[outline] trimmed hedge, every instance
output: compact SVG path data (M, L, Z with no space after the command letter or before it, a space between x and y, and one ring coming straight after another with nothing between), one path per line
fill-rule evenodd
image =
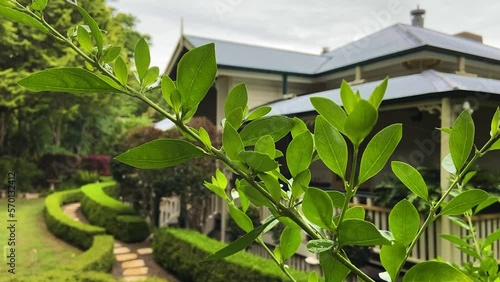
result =
M0 282L45 282L49 281L54 282L115 282L120 281L115 279L112 275L103 273L95 272L60 271L52 270L38 275L29 276L14 274L16 275L2 275L0 278ZM153 278L149 278L145 280L140 280L143 282L166 282L166 279Z
M148 224L143 218L137 215L134 209L111 197L105 191L109 192L110 186L114 186L115 182L107 182L105 183L98 183L86 185L82 187L83 197L81 201L82 211L91 223L105 228L108 233L112 234L116 238L124 242L139 242L145 240L150 233Z
M156 230L153 243L153 253L156 261L163 267L172 271L180 280L185 281L221 282L230 281L246 281L265 282L290 281L274 262L246 252L241 252L221 260L205 262L199 262L206 257L228 245L222 242L217 241L195 231L184 229L163 228ZM298 281L307 281L308 274L304 272L293 270L289 270Z
M64 265L59 269L65 270L88 271L109 272L113 266L114 260L114 240L113 236L107 235L97 235L93 237L93 245L86 251L78 256L69 263Z
M82 198L83 194L80 189L74 189L55 193L48 196L45 200L45 221L48 228L56 237L60 238L69 243L85 250L91 247L94 235L105 234L105 228L90 225L75 221L66 215L61 209L61 205L73 202L77 202Z

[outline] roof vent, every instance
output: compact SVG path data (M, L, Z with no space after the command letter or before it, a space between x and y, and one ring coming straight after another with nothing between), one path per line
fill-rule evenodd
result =
M483 39L482 36L477 34L465 31L458 33L453 36L455 36L464 38L475 41L481 43L483 43Z
M420 9L418 5L417 4L417 9L411 11L412 21L412 26L421 27L423 28L424 26L424 19L425 11L424 9Z
M330 52L330 48L325 46L326 47L322 47L322 51L321 54L325 54L329 52Z

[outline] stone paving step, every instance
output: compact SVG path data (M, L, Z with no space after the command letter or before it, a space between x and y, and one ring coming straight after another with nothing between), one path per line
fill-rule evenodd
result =
M128 276L124 278L124 281L142 281L147 279L149 277L147 276Z
M117 247L121 247L123 246L119 243L115 242L114 245L115 249Z
M148 267L139 267L137 268L130 268L126 269L123 271L123 275L124 277L128 276L132 276L147 275L148 273Z
M126 261L133 260L137 259L137 254L131 253L127 254L120 254L115 256L115 259L120 262Z
M117 247L119 248L114 248L114 252L115 256L117 254L126 254L131 252L129 248L125 247Z
M141 254L139 255L151 254L153 252L152 248L140 248L142 249L137 249L137 253Z
M141 267L145 266L145 264L144 260L140 259L136 259L138 260L134 260L123 262L122 264L122 268L126 269L129 268Z

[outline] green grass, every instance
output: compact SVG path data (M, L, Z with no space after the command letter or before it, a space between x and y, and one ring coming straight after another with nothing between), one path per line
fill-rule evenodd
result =
M81 253L80 250L55 237L47 230L43 216L44 199L24 200L26 199L17 199L15 203L16 209L16 273L24 275L37 274L50 270L73 259L77 255ZM7 199L0 199L0 244L2 256L0 263L0 273L5 274L8 268L4 261L3 246L7 245L8 234L7 225Z

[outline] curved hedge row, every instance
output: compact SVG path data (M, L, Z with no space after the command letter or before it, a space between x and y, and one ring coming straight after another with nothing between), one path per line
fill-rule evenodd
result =
M83 194L80 189L75 189L54 193L48 196L45 200L45 221L48 228L56 237L60 238L69 243L85 250L91 247L94 235L105 234L105 229L101 227L85 224L74 220L69 217L61 210L61 206L67 203L77 202L82 198Z
M265 282L290 281L274 262L249 253L241 252L221 260L205 262L200 262L203 258L228 245L222 242L211 239L204 235L192 230L167 228L169 229L158 229L155 233L153 244L153 253L156 261L162 266L172 271L180 280L185 281L221 282L230 281L246 281ZM307 281L308 277L307 273L294 270L290 270L293 276L299 281Z
M83 253L79 255L69 263L64 265L60 267L61 270L92 271L105 272L109 272L113 266L114 260L114 240L113 236L107 235L97 235L93 237L93 243L91 247Z
M98 183L86 185L82 187L83 196L81 200L81 207L83 212L91 223L105 228L108 233L112 234L116 238L124 242L139 242L145 240L150 233L148 225L144 218L138 216L133 208L109 196L104 190L116 184L113 182L107 182L105 183Z
M94 272L90 271L89 272L69 271L59 271L51 270L38 275L6 275L0 276L0 282L45 282L49 281L56 282L115 282L120 281L115 279L112 275L98 272ZM168 280L151 277L144 280L140 280L143 282L165 282Z

